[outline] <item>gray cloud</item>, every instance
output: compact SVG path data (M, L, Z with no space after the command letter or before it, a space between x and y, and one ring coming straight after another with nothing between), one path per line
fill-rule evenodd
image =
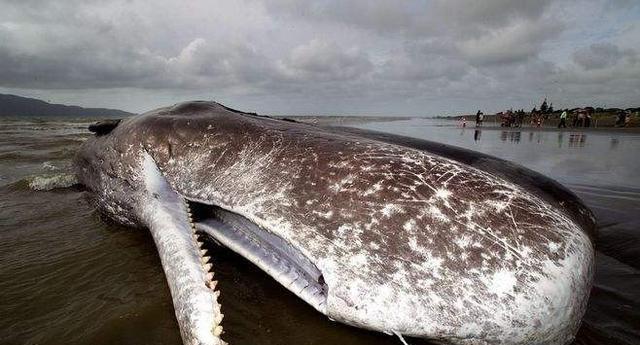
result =
M524 20L516 22L512 25L495 30L491 30L486 34L477 38L460 42L460 48L463 53L471 63L477 65L490 64L507 64L521 62L537 57L539 52L543 49L544 43L555 36L561 31L563 27L561 23L551 21L547 22L540 22Z
M569 1L557 0L529 1L487 0L345 1L242 0L226 2L159 0L152 3L139 0L53 2L0 0L0 91L46 96L54 101L118 107L138 111L183 99L209 97L231 102L234 107L274 113L360 113L427 114L471 111L480 107L490 111L508 107L527 107L547 94L568 105L599 99L625 104L637 101L630 90L638 90L638 58L634 47L639 27L634 20L601 29L609 35L594 43L591 37L577 34L580 28L591 28L589 19L579 15L584 8L607 13L608 18L624 18L638 6L630 1L580 0Z
M413 36L431 37L448 34L459 36L474 36L489 29L499 28L514 21L525 20L536 20L542 16L552 0L533 1L521 0L486 0L482 1L468 0L452 1L448 0L418 1L407 1L385 0L379 1L355 0L349 1L331 0L312 2L289 0L266 1L266 6L272 15L292 20L314 21L336 23L365 30L371 30L381 34L404 33Z
M338 81L350 79L359 78L371 71L373 66L366 53L356 47L346 48L341 47L332 42L327 42L314 39L309 42L299 46L295 47L285 59L281 61L282 73L286 76L296 80L307 80L311 82L320 81Z
M625 57L632 59L636 59L637 53L632 49L621 50L618 46L608 42L602 43L594 43L588 47L579 49L574 52L572 56L574 62L587 70L598 69L612 66L618 63Z

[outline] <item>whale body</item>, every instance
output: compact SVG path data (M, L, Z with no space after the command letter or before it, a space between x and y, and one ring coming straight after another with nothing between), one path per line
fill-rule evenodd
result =
M452 344L564 344L572 342L586 308L594 271L594 216L574 195L556 182L513 164L478 153L429 142L354 129L322 127L239 112L214 102L197 101L179 104L99 126L96 135L83 144L75 160L78 180L85 186L100 211L117 222L151 230L168 282L184 344L221 344L222 340L222 312L211 261L201 242L209 237L245 257L311 306L333 320L358 327L393 334L425 338Z

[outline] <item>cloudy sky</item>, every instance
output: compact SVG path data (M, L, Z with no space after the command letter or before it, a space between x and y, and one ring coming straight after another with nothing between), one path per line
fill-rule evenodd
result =
M333 0L311 1L277 0L168 0L140 1L68 0L62 1L0 0L0 92L36 97L60 103L110 107L139 112L189 99L212 99L234 108L266 114L325 114L428 115L499 111L508 107L530 109L547 95L557 108L581 105L608 106L640 106L640 0L432 0L412 1L390 0Z

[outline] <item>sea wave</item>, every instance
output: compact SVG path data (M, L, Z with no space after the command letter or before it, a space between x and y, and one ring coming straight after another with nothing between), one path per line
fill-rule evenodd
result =
M640 201L640 189L629 186L625 186L624 188L612 186L593 186L578 184L573 184L569 186L576 192L583 195L588 196L594 196L603 198L614 199L622 199L636 202Z
M47 191L55 189L63 188L67 188L77 184L77 180L74 174L66 173L61 173L59 174L53 174L33 176L26 179L27 185L31 190L40 191Z
M54 170L58 170L59 168L50 161L44 161L46 162L42 163L42 168L44 169L53 171Z

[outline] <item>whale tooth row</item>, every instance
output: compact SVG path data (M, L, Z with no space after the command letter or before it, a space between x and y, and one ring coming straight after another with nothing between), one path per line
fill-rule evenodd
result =
M214 290L218 282L215 280L210 280L212 281L207 281L206 284L211 290Z
M215 273L211 271L213 267L210 256L208 256L208 251L204 246L204 242L196 231L195 225L193 221L193 217L192 212L185 198L184 203L188 217L188 221L192 231L192 236L199 249L201 263L205 274L205 285L212 291L214 299L214 308L215 312L213 325L211 330L214 336L219 339L221 344L228 344L219 338L223 332L223 328L221 324L224 316L221 312L221 306L218 302L220 291L215 289L218 282L213 279Z

